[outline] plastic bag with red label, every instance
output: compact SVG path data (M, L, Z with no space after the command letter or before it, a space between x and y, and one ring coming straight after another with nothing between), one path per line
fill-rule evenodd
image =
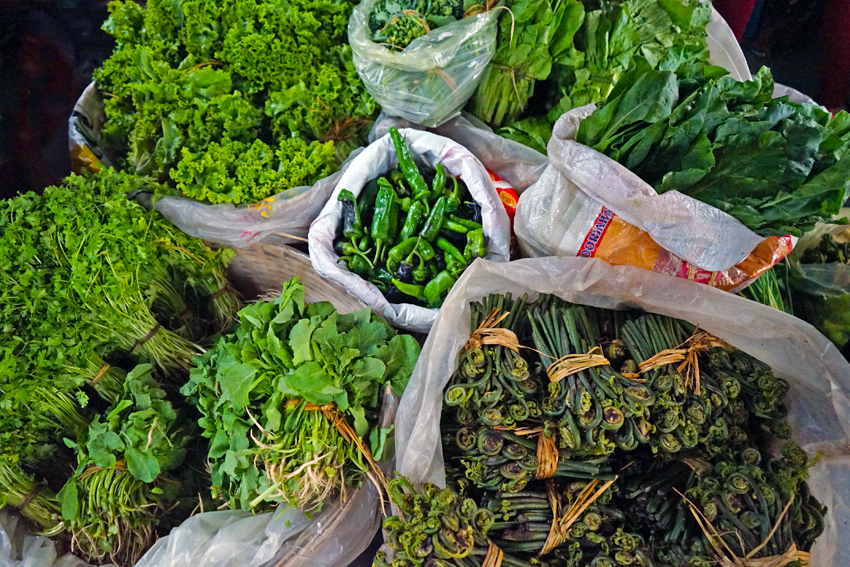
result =
M745 287L791 252L796 240L790 236L762 238L730 215L676 191L660 194L621 164L574 140L579 123L596 109L594 104L565 113L556 124L548 148L549 164L537 182L523 193L518 203L515 228L523 254L530 257L557 256L595 257L614 265L631 265L652 271L698 282L729 291L736 291Z

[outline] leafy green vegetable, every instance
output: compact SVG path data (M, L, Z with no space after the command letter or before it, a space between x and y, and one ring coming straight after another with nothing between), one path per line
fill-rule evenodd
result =
M391 50L400 51L407 47L412 41L443 25L462 19L464 15L465 2L461 0L384 0L375 4L369 16L369 25L373 41L388 46Z
M190 197L215 202L257 202L285 188L313 183L333 169L365 139L365 129L377 108L357 76L346 39L346 26L353 4L347 0L149 0L144 8L130 0L112 2L104 29L117 39L114 53L93 76L105 100L106 121L103 128L105 145L118 156L121 167L165 181L170 173L178 183L177 190ZM173 187L161 186L160 193L175 192Z
M574 108L607 100L637 58L643 60L647 70L674 71L685 64L708 59L705 26L710 20L710 4L692 0L618 0L599 2L588 0L518 0L511 6L515 21L503 18L497 42L497 52L467 109L478 118L501 130L500 134L545 152L552 126L562 114Z
M772 98L774 83L769 71L764 67L751 82L740 83L728 77L719 78L717 68L693 66L676 71L644 71L633 82L624 78L606 104L581 123L576 139L619 161L662 193L673 189L727 212L760 235L801 234L811 229L817 221L829 219L838 213L850 183L850 158L846 157L850 136L845 130L846 112L833 118L819 107Z
M213 497L225 499L232 508L263 509L282 500L301 507L312 507L363 478L369 466L359 449L344 437L331 421L337 410L350 419L357 436L365 439L371 428L373 452L383 454L387 433L377 426L381 393L388 384L400 395L408 382L420 350L417 342L410 336L400 335L368 309L342 316L327 302L304 304L304 286L296 279L284 283L281 295L272 302L257 302L240 311L241 324L235 333L222 337L216 346L200 358L183 393L195 402L204 417L199 421L210 443L209 458L212 469Z
M67 444L76 449L78 461L76 472L57 495L65 524L72 534L75 548L88 560L100 561L106 559L121 565L134 565L155 539L156 518L170 506L164 491L156 486L163 472L174 469L183 463L186 445L191 438L189 430L177 423L177 415L163 391L153 377L151 365L144 364L137 367L126 376L123 396L114 403L102 421L100 415L96 416L87 430L74 442L66 440Z

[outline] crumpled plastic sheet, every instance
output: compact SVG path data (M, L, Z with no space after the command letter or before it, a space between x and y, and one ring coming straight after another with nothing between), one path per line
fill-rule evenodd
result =
M605 308L634 308L686 320L770 365L777 375L789 381L788 419L794 430L794 437L810 455L823 450L822 460L810 470L809 484L813 494L829 507L825 532L812 549L811 565L821 567L846 567L846 550L850 545L850 531L846 527L850 514L850 365L827 339L808 324L785 313L708 286L628 266L611 266L597 259L551 257L500 263L477 260L463 275L448 296L432 328L400 405L397 417L397 470L418 485L426 481L445 486L440 430L443 391L456 366L459 352L471 333L469 303L492 293L510 292L516 297L528 293L531 301L540 293L551 293L574 303Z
M48 537L34 535L28 531L26 524L18 515L5 510L0 510L0 566L5 567L93 567L84 561L69 553L59 558L56 546ZM109 564L102 567L114 567Z
M339 283L397 327L419 332L428 332L439 310L408 304L389 303L377 287L355 274L339 263L339 257L333 248L342 208L337 196L342 189L347 189L357 196L368 182L398 165L397 154L390 136L386 135L371 144L355 159L339 181L325 207L311 226L308 237L309 254L314 268L321 276ZM509 220L491 179L480 161L466 149L450 139L416 129L401 129L401 133L405 139L413 156L431 165L443 163L447 171L462 178L472 197L481 206L483 230L489 240L487 259L505 263L509 258L510 236Z
M368 23L370 13L377 0L366 0L355 8L349 21L348 38L352 48L354 65L365 86L386 113L428 126L435 126L457 115L478 86L484 71L495 53L498 17L505 11L495 9L442 26L416 39L402 51L394 51L372 41Z
M566 112L555 125L548 147L549 166L539 180L521 196L517 208L515 231L523 247L538 256L560 254L561 243L570 240L572 219L586 211L599 212L584 204L589 199L608 208L625 221L648 233L661 247L696 266L709 271L725 270L743 261L763 239L729 214L676 191L670 191L660 195L650 186L624 166L587 146L577 143L575 138L580 122L596 109L593 104ZM585 234L576 234L573 238L583 238Z

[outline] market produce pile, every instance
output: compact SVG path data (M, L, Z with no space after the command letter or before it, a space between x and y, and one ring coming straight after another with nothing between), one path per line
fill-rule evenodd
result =
M401 478L389 492L400 513L384 521L395 556L391 565L451 564L463 567L486 564L497 555L503 564L518 567L536 564L606 567L633 565L712 566L718 558L790 558L787 564L806 565L811 545L824 529L825 507L812 497L805 482L808 468L815 463L790 439L791 429L785 418L788 384L758 360L681 321L652 314L614 311L577 305L543 294L533 303L506 295L492 295L472 305L472 336L460 354L457 369L446 387L441 426L448 488L440 490L428 484L418 493ZM386 556L379 554L374 565L386 566Z
M339 314L329 302L304 303L305 287L296 280L284 283L282 293L273 301L260 301L239 311L241 323L236 332L224 337L200 359L183 391L202 412L203 435L210 439L209 460L212 467L213 496L233 509L264 510L284 501L305 509L313 509L330 497L361 483L366 475L374 482L382 475L372 459L381 459L389 430L378 425L385 385L401 396L419 355L420 346L412 336L399 334L367 308L350 314ZM368 438L370 449L361 441Z
M370 181L358 197L344 188L338 196L343 207L334 248L350 271L365 278L379 288L390 302L408 303L436 308L440 306L458 277L473 260L487 256L486 239L483 231L481 207L471 196L464 182L446 170L442 163L435 164L433 169L418 166L401 134L395 127L389 129L399 162L398 168Z
M231 326L240 303L222 274L234 253L227 249L215 251L174 229L166 220L127 199L127 193L155 182L109 169L90 177L70 176L61 187L48 187L42 197L31 193L0 203L0 271L3 283L0 306L3 312L0 415L2 423L0 477L4 503L18 509L52 535L67 529L73 537L72 546L86 558L130 564L157 538L155 529L167 510L175 524L186 518L198 501L195 487L202 483L202 462L190 455L191 420L176 425L176 407L186 405L172 391L203 346Z
M103 26L117 40L114 53L93 76L105 103L104 144L122 169L152 176L163 182L159 194L175 193L210 203L256 203L283 190L312 183L332 173L352 150L363 143L377 108L356 74L346 39L346 27L354 3L344 0L227 0L223 1L149 0L144 7L130 0L110 3L111 16Z
M711 5L694 0L669 2L662 0L597 1L593 0L517 0L510 5L514 19L503 17L500 23L496 54L466 110L499 131L501 135L528 145L544 153L554 124L564 112L587 104L604 102L636 58L642 58L653 69L673 71L685 64L706 61L708 56L705 27L710 20Z

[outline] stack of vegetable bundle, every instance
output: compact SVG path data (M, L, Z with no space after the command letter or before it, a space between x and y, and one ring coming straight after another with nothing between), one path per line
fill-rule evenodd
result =
M434 561L465 567L498 564L497 557L516 567L535 564L606 567L670 565L700 567L723 561L734 565L744 557L786 565L805 565L810 547L823 530L826 509L812 497L805 482L808 468L814 464L796 444L788 443L772 458L777 442L790 436L784 400L789 385L775 376L766 365L683 322L661 316L582 307L543 294L534 304L508 296L492 296L472 305L472 334L460 357L457 370L446 388L442 427L447 481L464 495L464 517L488 519L471 523L471 537L466 539L453 522L429 524L408 496L391 495L401 502L399 516L387 520L398 566ZM439 500L427 486L421 502Z
M620 162L661 193L675 190L729 213L758 234L766 236L789 234L798 236L838 213L850 183L850 116L845 111L833 117L816 105L791 103L783 98L773 99L774 80L765 67L750 82L738 82L725 76L725 70L714 67L689 66L674 72L653 70L639 61L616 88L608 102L581 123L575 139Z
M504 127L499 133L544 152L554 123L566 111L594 102L604 102L636 56L645 59L653 69L674 70L686 63L706 60L707 54L705 25L710 21L710 4L696 1L635 0L604 2L569 0L519 0L510 7L515 19L503 18L497 42L497 52L468 107L472 114L495 128Z
M400 132L392 126L389 130L398 156L399 168L369 182L358 197L344 188L339 194L342 210L335 249L350 271L367 279L379 288L391 302L439 307L458 277L474 259L486 256L487 252L480 205L471 197L464 182L446 170L442 163L436 164L433 170L418 166Z
M400 335L367 308L350 314L339 314L329 302L304 304L304 286L296 279L285 283L280 296L271 302L261 301L240 310L241 325L235 333L221 338L200 360L183 392L196 403L204 417L199 422L210 442L209 452L214 496L232 509L263 510L282 502L310 509L360 483L367 476L382 476L372 460L381 458L389 430L379 425L380 400L387 385L400 396L412 372L421 348L410 335ZM370 449L363 442L368 436Z
M89 177L70 176L62 187L48 187L41 198L31 193L0 203L0 277L4 283L0 296L3 324L0 328L1 421L8 427L0 440L0 487L6 504L14 506L50 534L69 527L82 554L97 559L111 554L121 564L131 563L151 540L148 536L132 544L123 521L131 522L130 508L140 510L150 535L163 507L153 503L159 472L183 458L170 452L183 446L185 434L171 428L175 419L169 402L154 401L165 396L150 374L151 366L140 367L128 375L125 370L147 360L170 388L208 341L231 326L240 303L222 274L233 252L208 250L202 243L174 230L162 219L128 199L126 193L154 183L149 179L108 170ZM93 494L87 508L75 511L68 488L64 489L61 509L54 493L67 481L65 461L78 471L81 492ZM166 494L169 509L190 474L188 468L179 472L185 477ZM93 516L111 524L100 528L89 521ZM115 488L92 484L106 476ZM109 419L101 421L99 414L109 407ZM91 478L91 465L104 468ZM129 496L130 485L143 496Z
M345 30L354 3L346 1L264 0L191 1L149 0L144 8L130 0L110 4L111 16L103 27L116 38L116 50L93 77L105 99L106 122L103 128L105 146L119 156L118 164L125 169L176 182L176 191L194 199L216 203L255 203L284 189L309 184L333 172L350 151L360 145L376 107L354 70ZM175 191L165 184L159 192Z

